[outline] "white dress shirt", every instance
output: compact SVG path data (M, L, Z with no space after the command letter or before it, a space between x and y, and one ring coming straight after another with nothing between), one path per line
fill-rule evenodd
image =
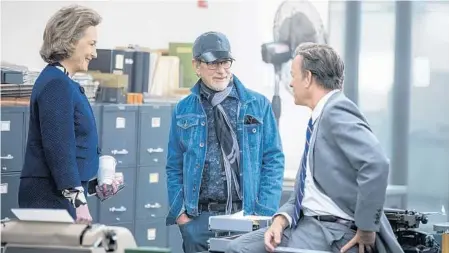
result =
M354 219L348 215L337 206L333 200L319 190L315 184L309 165L309 154L307 157L306 176L304 190L304 194L302 202L302 209L305 216L314 216L331 215L339 217L345 219L350 220ZM329 98L340 90L333 90L320 99L320 100L312 112L312 123L315 124L316 120L320 117L323 109ZM292 217L285 213L278 213L281 215L285 216L289 222L290 226L292 223ZM319 150L315 151L319 153Z

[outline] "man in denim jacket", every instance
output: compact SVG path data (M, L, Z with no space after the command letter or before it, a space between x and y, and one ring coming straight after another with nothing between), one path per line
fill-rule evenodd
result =
M246 88L230 70L233 60L228 39L223 34L216 32L206 32L196 39L193 48L193 67L200 78L191 90L191 94L178 103L173 113L169 139L166 171L169 205L167 225L178 224L182 235L184 253L193 253L207 250L207 240L215 235L208 230L208 221L210 215L228 214L243 211L245 215L257 215L272 216L278 208L281 195L284 170L284 158L279 133L270 102L262 95Z

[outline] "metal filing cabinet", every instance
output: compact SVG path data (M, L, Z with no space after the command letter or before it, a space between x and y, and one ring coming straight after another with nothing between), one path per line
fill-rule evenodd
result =
M101 146L103 155L111 155L115 157L117 161L117 166L128 167L135 167L137 163L137 127L138 107L133 105L107 105L103 105L102 122Z
M4 173L17 171L21 171L23 163L24 153L24 136L25 122L24 120L26 108L25 106L11 106L7 107L1 107L1 120L0 124L1 136L1 173Z
M147 222L136 222L135 232L134 234L136 242L138 246L162 247L167 247L168 243L168 229L165 223L165 218L160 218Z
M181 252L182 242L177 226L166 227L165 218L168 208L165 167L166 163L166 154L173 103L159 102L154 102L138 106L134 105L101 104L93 103L92 107L96 121L102 155L112 155L118 160L117 172L123 172L125 183L125 188L115 196L103 202L99 202L96 197L88 197L89 208L95 222L124 227L133 232L137 242L141 246L149 246L170 247L177 252ZM10 208L17 207L17 198L20 170L22 166L29 118L28 106L19 108L9 107L2 107L2 121L10 120L10 131L2 132L2 157L8 149L14 159L6 160L14 165L8 165L8 171L14 171L2 173L2 218L11 216ZM16 149L10 143L18 144ZM20 157L15 162L16 157Z
M139 112L139 129L140 127L139 136L139 155L140 153L139 162L139 166L161 166L165 167L166 161L166 153L171 117L172 105L168 103L153 102L152 103L141 106Z
M11 211L12 208L18 208L18 194L20 179L20 175L19 171L14 173L6 173L1 175L1 182L0 186L1 198L1 219L9 218L10 219L15 218Z
M1 120L0 124L1 136L1 181L0 185L1 201L1 219L8 218L10 219L15 217L10 210L18 207L18 189L20 181L20 172L22 168L24 155L25 130L26 126L25 119L25 113L27 110L27 106L1 106Z
M100 222L109 225L120 223L127 223L129 228L134 226L130 223L133 223L135 216L135 195L137 154L137 136L138 106L132 105L122 105L104 104L102 111L102 128L101 139L102 155L111 155L115 157L117 161L117 166L116 171L123 173L125 188L115 196L105 201L100 203Z
M158 218L165 217L168 209L166 183L165 167L166 163L166 153L170 123L170 118L172 107L171 103L151 102L140 107L139 114L139 136L138 141L139 151L139 168L137 174L138 176L136 197L136 220L150 220L154 218Z
M168 229L165 223L165 219L168 209L168 199L166 187L166 175L165 171L166 161L166 153L171 119L172 105L171 103L156 101L146 102L148 103L139 107L139 136L138 141L139 153L137 177L136 198L136 218L135 233L136 241L139 246L144 246L167 247L169 242L168 235Z

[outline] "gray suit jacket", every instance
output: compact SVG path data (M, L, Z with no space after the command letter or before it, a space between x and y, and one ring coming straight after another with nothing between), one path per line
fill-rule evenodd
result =
M388 220L383 212L383 207L388 183L389 161L382 150L379 142L372 132L366 120L355 104L351 101L340 91L331 96L324 107L321 116L314 122L314 130L311 138L309 156L309 165L313 175L315 183L320 190L329 197L346 213L354 218L356 226L362 230L378 232L376 238L376 245L380 253L402 253L403 251L396 239ZM278 212L285 212L293 218L295 196L299 186L299 170L295 186L295 190L287 203L280 208Z

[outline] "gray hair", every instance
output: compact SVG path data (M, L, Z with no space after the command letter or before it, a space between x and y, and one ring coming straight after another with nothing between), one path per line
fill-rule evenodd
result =
M55 63L69 58L74 52L76 44L84 35L85 30L89 27L99 25L102 19L100 15L95 11L89 8L77 5L72 5L67 7L62 8L51 17L46 26L43 36L43 43L40 50L40 54L43 60L48 63Z
M344 64L338 53L331 47L325 44L320 44L308 42L307 43L303 43L298 46L295 51L295 56L302 55L302 72L310 71L320 85L324 88L330 90L341 89L344 81Z

